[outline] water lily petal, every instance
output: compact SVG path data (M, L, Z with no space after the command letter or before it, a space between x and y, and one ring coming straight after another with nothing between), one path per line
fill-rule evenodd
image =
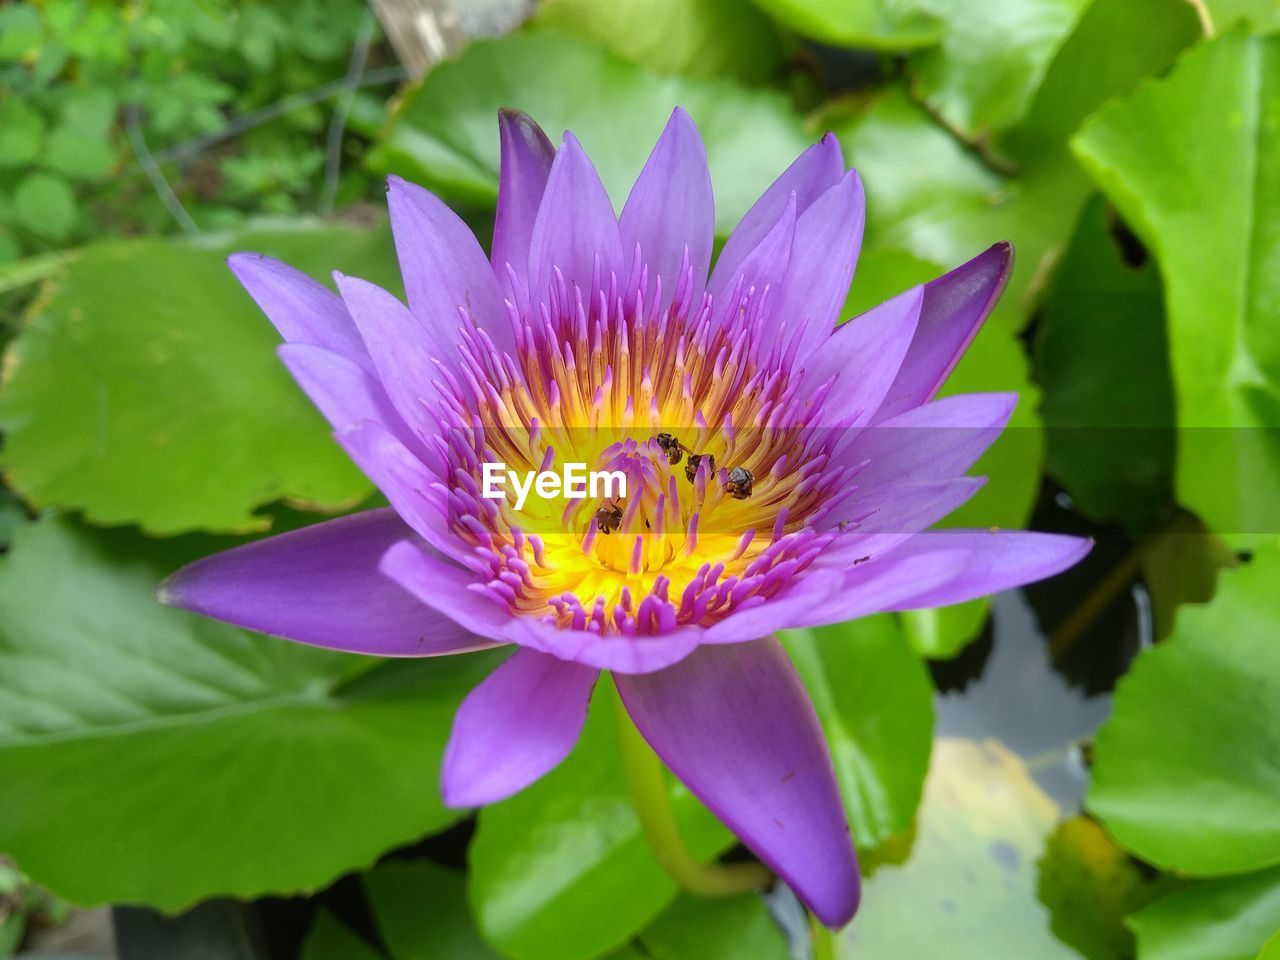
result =
M691 268L695 300L705 286L714 238L714 206L711 180L704 146L692 118L677 106L635 184L624 207L619 223L624 257L631 257L638 243L649 272L650 285L661 278L664 306L671 302L686 254Z
M966 530L939 530L916 535L894 550L891 556L901 559L941 552L963 551L966 560L954 575L939 584L921 588L912 597L889 604L885 609L904 610L949 605L997 593L1052 576L1080 561L1092 548L1092 540L1072 536L1014 531Z
M795 195L789 195L782 206L777 221L741 262L733 278L733 284L713 304L712 312L714 325L737 321L740 303L754 286L758 296L767 294L770 302L781 294L792 255L797 221L797 201ZM773 346L773 342L763 337L752 337L752 349L765 352Z
M529 253L533 228L556 151L541 127L526 114L517 110L504 109L499 112L500 150L500 172L491 261L501 287L508 296L514 298L515 292L510 287L509 266L527 294Z
M863 430L835 458L834 463L858 467L854 482L861 487L871 487L903 480L929 480L961 475L971 467L1001 434L1017 402L1017 395L1012 393L954 395L910 410L896 417L874 423Z
M831 336L848 293L861 245L865 218L865 200L862 184L855 171L849 171L840 182L816 199L798 218L794 244L786 279L779 297L772 305L770 331L764 336L783 335L789 344L794 343L795 362L801 362Z
M557 267L571 290L574 283L588 295L593 289L592 280L595 275L607 288L611 274L624 281L624 259L618 224L610 199L596 171L576 138L567 133L552 166L531 236L529 261L530 297L535 302L546 301Z
M434 362L450 360L456 353L393 295L376 285L358 278L335 274L335 279L345 303L366 344L380 382L400 415L419 437L428 437L438 433L438 418L434 409L438 401L431 381L438 376Z
M840 326L804 363L804 376L815 389L833 379L834 384L827 396L821 416L822 425L846 427L841 446L851 441L860 427L873 419L900 370L917 330L923 295L922 288L916 286Z
M840 181L845 171L840 145L834 134L828 133L816 144L806 150L774 182L744 216L728 239L717 260L708 288L714 297L732 289L744 261L776 224L793 193L798 214L802 214L821 195Z
M860 882L853 846L822 730L805 690L780 643L772 637L748 643L702 648L674 667L653 674L615 677L620 696L640 732L675 775L796 892L797 896L829 927L842 926L853 916L859 902Z
M364 344L340 298L332 291L305 274L275 259L257 253L237 253L227 259L228 266L282 336L286 342L310 344L322 347L348 359L365 369L373 368Z
M419 458L427 462L435 462L435 458L407 425L388 397L381 383L355 363L333 352L308 344L295 343L281 345L277 352L300 386L335 429L343 430L365 420L377 422L388 430Z
M467 696L456 713L444 759L442 785L445 804L454 807L472 807L497 802L521 790L554 768L569 754L581 734L599 671L528 649L518 650Z
M383 656L429 656L462 652L490 646L488 641L458 626L455 622L424 605L377 569L387 547L414 535L393 510L382 508L319 523L200 559L172 575L159 587L161 601L257 631L317 646Z
M388 201L393 233L409 308L440 344L456 343L463 322L459 310L464 309L501 350L510 350L514 341L500 288L491 265L469 227L447 205L422 188L391 175L388 179Z
M1013 249L1009 243L999 243L963 265L926 284L917 333L897 378L889 390L878 414L878 419L887 419L928 401L936 394L993 308L1007 282L1012 267Z

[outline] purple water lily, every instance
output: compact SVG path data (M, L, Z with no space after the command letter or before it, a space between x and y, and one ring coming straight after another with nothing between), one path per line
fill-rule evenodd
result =
M578 739L600 671L609 670L634 725L670 769L830 927L847 923L858 905L859 873L830 758L813 708L774 631L841 622L863 615L956 603L1040 579L1074 564L1089 548L1082 539L1020 532L927 531L981 486L965 473L1002 430L1017 398L991 394L932 399L1002 291L1012 256L1006 243L837 327L862 239L863 188L830 134L802 154L743 217L712 267L714 201L704 150L691 118L676 109L618 216L581 144L569 133L557 151L532 119L511 111L500 115L501 177L491 259L459 218L430 193L394 177L388 187L391 220L408 303L363 280L337 275L338 296L288 266L255 254L234 255L230 266L283 336L281 358L391 505L266 539L194 563L165 582L164 601L255 630L315 645L384 656L437 656L512 643L516 651L461 704L445 756L442 791L451 806L486 805L518 791L560 763ZM479 485L484 462L534 470L570 460L622 470L629 482L625 499L485 499Z

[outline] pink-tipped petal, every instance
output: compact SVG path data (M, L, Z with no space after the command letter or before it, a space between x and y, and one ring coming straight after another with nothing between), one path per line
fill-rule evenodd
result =
M423 604L377 569L387 547L414 534L392 510L384 508L327 521L202 558L172 575L160 586L161 601L250 629L317 646L381 656L430 656L484 648L490 644Z
M475 807L497 802L525 788L559 764L569 754L581 734L599 671L523 648L509 658L467 696L456 713L444 759L442 785L445 803L452 807Z
M464 309L476 324L487 332L500 349L509 349L513 340L500 289L492 267L470 229L450 208L428 191L394 176L388 178L388 199L393 234L409 307L438 343L455 344L462 321L459 310Z
M798 214L802 214L821 195L839 182L845 171L840 146L834 134L828 133L816 144L806 150L774 182L745 215L728 239L717 260L708 288L714 297L731 290L743 262L777 222L790 196L794 194Z
M372 368L362 340L340 298L330 290L307 275L277 260L256 253L237 253L227 259L228 266L282 336L286 342L310 344L324 348L348 359L365 369Z
M515 291L511 290L508 266L514 270L527 293L529 253L533 228L555 155L555 148L537 123L521 111L505 109L499 112L500 172L491 261L500 285L507 296L514 299Z
M686 248L695 291L700 294L706 282L714 238L714 207L711 181L704 147L694 122L683 109L676 108L633 188L624 207L619 223L624 257L632 255L637 243L649 270L649 283L661 278L664 306L669 303L678 282Z
M941 387L995 305L1007 282L1012 267L1013 251L1011 244L1000 242L965 264L926 284L917 332L899 375L887 394L877 417L882 420L896 416L933 398Z
M788 657L776 638L767 638L748 643L701 648L677 666L653 674L615 678L620 695L640 732L675 775L796 892L822 923L835 928L849 922L859 903L860 882L854 850L823 733L808 697Z
M575 283L585 294L591 291L594 276L607 288L611 274L623 282L624 259L617 220L609 197L596 171L576 138L567 133L551 169L531 237L529 262L530 296L534 302L546 301L558 267L570 291Z

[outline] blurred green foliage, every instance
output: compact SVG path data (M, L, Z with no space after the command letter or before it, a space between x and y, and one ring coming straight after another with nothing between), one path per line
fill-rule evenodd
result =
M1078 751L1062 737L1050 754L1022 758L997 741L936 736L936 718L971 658L984 658L985 602L792 633L785 641L818 711L864 861L866 904L852 928L813 946L823 957L1252 960L1274 931L1280 900L1280 662L1275 651L1280 409L1280 35L1274 0L542 0L525 28L471 43L413 83L360 0L31 0L0 5L0 847L32 880L0 862L0 955L62 908L34 883L81 904L136 903L173 911L216 895L312 894L355 871L366 918L319 898L301 955L308 960L516 957L520 960L756 960L806 951L798 909L783 896L708 901L680 894L645 844L619 768L605 684L575 753L537 785L468 819L439 805L437 773L452 710L495 658L381 662L289 645L155 605L152 587L182 560L358 504L370 490L275 361L272 332L220 261L235 249L277 254L323 280L334 267L396 287L379 183L391 171L435 189L488 241L497 182L496 108L523 107L550 131L578 133L619 205L673 105L689 108L708 143L721 239L775 174L827 128L867 186L868 228L846 318L1009 238L1019 259L1004 299L945 389L1020 393L1012 427L976 467L991 483L957 517L967 525L1022 526L1057 495L1075 524L1120 545L1046 645L1043 669L1140 578L1149 633L1088 756L1097 758L1083 812L1045 789L1045 770L1067 771ZM733 838L675 781L671 793L690 847L707 858L731 848ZM1122 661L1118 631L1105 635L1099 657Z

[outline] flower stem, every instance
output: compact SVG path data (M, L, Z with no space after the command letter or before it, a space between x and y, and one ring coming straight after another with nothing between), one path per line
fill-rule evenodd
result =
M692 893L708 896L730 895L764 887L771 881L771 874L763 864L756 861L730 864L703 864L694 859L683 842L670 802L670 795L662 764L636 728L619 697L614 697L620 747L624 769L644 834L658 862L680 887Z
M834 939L834 934L814 916L810 915L810 935L813 960L835 960L836 955Z

